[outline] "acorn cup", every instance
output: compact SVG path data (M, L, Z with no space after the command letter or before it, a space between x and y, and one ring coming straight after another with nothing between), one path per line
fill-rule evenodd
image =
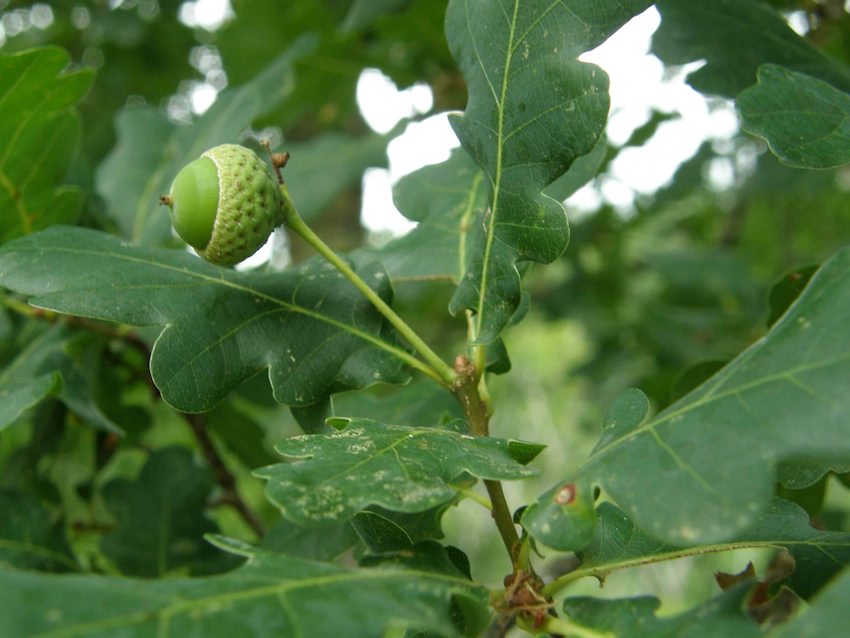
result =
M161 197L161 202L168 206L172 224L177 234L192 247L198 255L214 264L229 266L241 262L262 247L273 230L284 223L283 200L278 181L269 166L252 150L237 144L222 144L208 150L181 169L173 181L169 194Z

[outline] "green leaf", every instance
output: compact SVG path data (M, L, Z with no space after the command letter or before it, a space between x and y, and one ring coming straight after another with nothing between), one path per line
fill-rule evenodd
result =
M180 155L172 160L168 157L171 138L181 129L169 120L160 109L149 107L125 107L115 116L116 144L108 155L98 166L95 184L97 193L103 198L107 213L124 237L141 241L148 225L156 227L157 233L150 232L151 240L161 244L172 240L170 229L164 227L168 213L159 206L159 196L169 192L171 181L182 166L194 157L179 152L179 146L169 152Z
M688 81L695 89L708 93L732 97L754 83L758 67L766 63L778 64L792 70L812 75L841 88L850 90L850 71L843 65L832 59L794 32L783 17L772 8L753 0L707 0L697 3L684 3L677 0L662 0L655 4L662 16L662 24L653 37L652 51L664 62L671 65L679 65L700 60L706 61L703 66L688 76Z
M451 546L443 546L434 541L427 541L395 551L389 550L381 554L366 555L359 563L363 566L370 566L391 564L416 570L470 578L468 557L460 550Z
M327 4L290 2L283 4L276 0L234 0L233 5L235 17L215 35L229 81L240 83L250 80L277 56L291 34L308 34L315 39L315 47L295 61L291 80L298 89L261 121L281 128L286 132L305 125L307 130L336 127L356 116L355 88L358 76L364 66L360 60L363 47L348 46L337 37L343 35L339 27L344 15L341 7Z
M645 419L649 411L649 400L640 389L632 388L621 393L611 404L606 412L603 423L603 433L594 449L604 448L608 443L617 439L637 428Z
M725 366L729 361L703 361L687 368L680 373L676 379L670 394L670 402L679 400L701 385Z
M142 582L134 580L96 576L47 577L29 573L0 571L0 606L5 611L0 636L14 638L58 632L66 636L119 635L133 638L157 634L193 638L211 638L237 636L309 636L313 638L337 638L341 636L382 636L387 628L430 630L445 636L457 636L449 611L452 600L458 600L486 614L487 593L463 577L395 567L356 569L263 552L252 552L246 565L228 574L213 577Z
M77 189L61 185L76 152L80 134L79 117L74 107L87 91L93 79L93 73L89 70L66 72L70 59L65 51L57 47L46 47L9 55L0 55L0 182L0 244L14 237L42 229L57 223L69 223L75 220L80 208L80 197Z
M618 570L712 552L720 552L743 548L786 548L795 559L796 569L787 583L799 595L809 597L846 565L850 562L850 533L821 531L811 527L807 513L799 505L777 498L769 508L758 517L751 528L722 543L681 547L670 545L656 539L637 528L625 513L611 503L602 503L597 510L598 521L591 541L578 555L581 560L580 567L558 579L558 589L576 580L591 576L603 582L610 573Z
M55 572L76 571L81 568L72 553L66 537L63 522L55 517L35 499L29 496L4 489L0 489L0 538L0 564L14 568Z
M0 374L0 387L7 385L17 388L16 396L20 406L31 400L35 403L49 396L56 396L84 421L100 429L120 434L122 429L105 415L95 402L89 382L85 376L84 367L73 352L82 347L91 347L91 335L76 333L60 325L43 332L28 343L26 347ZM10 399L9 411L14 414L16 402ZM47 378L53 379L52 386Z
M369 385L377 381L396 382L406 379L399 357L407 354L396 346L379 315L348 282L326 264L315 260L283 273L243 273L214 266L185 252L132 246L103 233L77 228L60 228L10 243L0 251L0 283L32 297L32 303L55 311L138 325L166 325L154 346L150 362L152 375L165 400L180 411L195 412L212 409L240 382L267 369L276 400L291 405L311 405L332 392ZM389 301L390 290L383 270L373 270L360 273Z
M333 415L343 417L362 417L396 425L415 427L420 426L439 427L450 421L465 418L459 403L453 395L429 380L419 378L401 387L395 386L377 387L368 393L360 391L341 394L333 397Z
M782 277L779 281L774 284L769 293L769 299L770 313L766 324L771 327L787 310L803 291L816 271L818 266L805 266L807 267L796 268Z
M217 557L218 551L204 540L204 534L219 531L214 522L205 516L206 505L214 484L212 473L207 467L196 465L188 449L173 447L158 450L150 456L135 480L117 479L104 485L102 492L106 507L117 521L115 530L102 537L100 546L103 552L124 574L143 577L160 577L180 567L187 567L193 571Z
M4 465L0 470L0 484L19 493L33 496L43 503L49 503L54 506L63 503L61 489L66 485L57 485L49 471L59 465L57 453L63 450L62 461L73 463L74 450L63 449L63 445L75 433L81 433L79 428L68 428L67 409L60 401L45 401L33 411L26 428L19 427L4 433L0 440L0 449L4 454ZM82 438L91 437L91 432L85 432Z
M591 541L596 524L593 489L588 484L562 483L556 485L541 496L525 510L521 520L523 527L536 539L556 549L568 550L584 547Z
M349 521L343 521L333 522L326 525L306 527L297 525L285 519L281 520L271 528L260 543L260 547L264 550L310 559L328 561L335 559L356 544L358 540L357 534Z
M793 167L822 169L835 167L850 161L848 142L850 135L850 96L821 80L774 65L762 65L758 71L758 83L739 94L736 103L741 115L743 129L764 139L774 154L784 163Z
M351 524L359 537L371 552L379 553L403 550L425 540L444 538L440 519L451 504L444 504L424 511L412 513L396 512L373 506L358 512L351 520Z
M62 384L61 376L51 373L40 375L21 381L9 379L5 369L0 376L0 430L15 422L25 411L36 405L49 396L53 396L60 391Z
M262 426L253 418L236 409L232 402L224 402L206 416L205 421L205 428L225 445L226 449L238 458L245 467L251 469L273 462L277 458L265 441L266 433Z
M345 30L343 22L347 12L356 10L352 2L313 3L295 2L282 3L278 0L233 0L235 18L216 33L216 46L220 50L228 77L233 83L241 83L250 78L279 53L281 46L292 33L309 33L318 40L313 51L295 61L295 82L298 89L273 112L263 118L262 123L278 126L285 131L311 132L317 129L348 129L359 124L356 98L356 87L362 70L378 68L402 87L421 81L438 80L444 74L454 72L442 28L446 2L409 2L405 11L383 15L362 30ZM358 3L374 18L375 9L392 2L397 6L404 0L369 0ZM458 99L459 87L450 87L449 107L454 107ZM360 25L366 21L356 17Z
M360 249L353 256L360 264L376 258L384 265L394 282L437 280L447 280L459 284L464 273L473 226L486 208L487 192L483 172L463 149L454 149L448 160L439 164L427 166L401 179L393 189L394 204L403 215L419 224L411 232L377 249ZM589 154L578 159L569 170L546 189L546 194L562 202L590 180L596 173L605 155L606 146L604 138L600 136L600 141Z
M449 576L471 579L469 559L460 549L452 546L443 546L433 541L425 541L393 551L389 550L379 554L369 554L363 557L360 562L361 566L393 566ZM490 612L480 606L458 597L454 597L450 609L451 617L457 631L465 636L481 636L492 621ZM405 638L434 638L434 633L421 633L417 631L408 631L404 633Z
M452 501L457 495L449 483L465 472L480 478L499 480L528 478L537 472L524 466L511 456L507 440L475 437L447 430L386 425L366 419L352 419L344 429L336 433L293 437L277 445L278 452L301 462L279 464L258 470L254 474L268 480L266 494L288 519L302 525L345 519L373 504L395 511L415 513Z
M825 473L816 480L798 490L795 485L796 479L804 477L808 469L795 463L784 463L778 467L779 479L776 492L778 497L786 499L797 504L804 509L811 519L819 518L823 511L828 477ZM850 463L846 469L850 470ZM825 521L820 524L826 525Z
M833 635L840 627L845 625L847 618L847 602L850 598L850 570L845 570L842 575L821 592L812 602L810 606L800 612L798 616L787 623L780 626L768 634L770 638L814 638Z
M290 154L290 159L283 171L287 186L300 215L307 221L320 215L339 195L352 186L359 186L366 168L374 166L384 167L387 163L386 147L388 136L374 134L359 136L353 136L330 132L303 143L288 143L283 146Z
M0 307L0 360L6 360L7 349L10 349L10 343L14 335L15 327L9 313L5 307Z
M601 485L638 525L660 539L679 544L711 543L724 540L749 527L772 498L777 464L784 460L807 460L827 468L850 460L850 424L845 416L850 408L850 343L846 337L850 313L850 250L843 250L825 264L813 278L807 288L771 331L699 388L640 426L602 440L578 474Z
M580 157L574 161L567 172L546 187L545 194L559 201L563 202L571 196L596 176L605 161L608 150L608 141L606 136L602 135L589 153Z
M812 488L815 484L824 480L827 473L831 470L838 474L850 473L850 460L843 463L834 462L826 466L819 462L794 460L781 462L778 467L778 480L781 487L796 491Z
M741 610L748 587L740 586L684 613L669 617L659 617L655 614L661 603L657 598L647 597L607 600L587 597L566 599L563 604L564 611L572 622L585 629L583 635L601 635L634 638L705 638L721 636L740 638L757 637L763 635L759 625Z
M284 100L293 90L292 62L313 47L309 39L301 38L291 45L250 82L224 91L209 110L190 125L177 125L169 122L161 112L150 108L129 108L119 112L116 122L118 141L110 154L99 166L96 183L98 193L104 198L109 216L114 220L123 236L133 242L148 245L162 245L174 242L169 217L159 203L159 196L169 192L172 179L182 167L208 149L219 144L239 141L253 120Z
M350 31L361 30L368 27L383 15L387 13L403 11L413 0L354 0L346 15L342 28L343 31Z
M425 167L402 178L393 189L394 204L410 220L418 222L417 227L404 236L394 240L379 249L360 249L353 256L359 264L376 258L384 265L394 282L436 280L460 281L464 268L468 230L474 219L486 207L486 190L483 183L483 174L465 151L456 148L446 162Z
M607 75L598 67L577 61L578 55L597 46L633 16L653 3L643 0L609 3L569 1L552 3L545 0L502 4L469 0L451 0L446 14L446 33L451 51L467 82L469 98L465 113L450 120L463 146L483 169L490 192L489 208L475 219L464 276L449 308L454 312L467 308L476 313L474 341L484 344L494 342L520 303L520 276L515 263L521 261L551 262L563 253L570 238L565 209L560 203L542 193L543 189L566 171L576 159L590 152L604 129L609 105Z

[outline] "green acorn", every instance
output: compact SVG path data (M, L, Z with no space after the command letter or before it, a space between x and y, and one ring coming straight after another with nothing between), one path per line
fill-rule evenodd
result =
M168 206L172 224L177 234L196 250L198 255L215 264L232 265L242 261L253 254L265 243L272 231L284 221L283 201L278 183L269 166L250 149L236 144L223 144L210 149L181 169L172 183L169 195L161 197L161 201Z

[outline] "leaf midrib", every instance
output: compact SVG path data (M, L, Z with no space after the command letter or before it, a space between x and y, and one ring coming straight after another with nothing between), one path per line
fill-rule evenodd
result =
M700 398L688 405L668 413L639 427L590 455L585 462L585 466L590 465L592 461L602 456L612 449L648 431L654 431L657 426L705 405L775 381L785 380L789 381L796 374L822 368L844 361L850 360L850 353L810 364L803 364L790 369L763 377L736 387L728 389L723 392ZM756 345L762 344L759 341Z
M56 638L85 635L95 631L142 623L154 617L159 619L158 635L167 637L171 620L179 614L190 612L196 608L259 598L284 595L288 592L360 580L371 580L384 578L388 580L398 579L405 581L414 578L446 582L467 590L475 585L469 581L453 576L415 570L398 571L394 570L370 571L356 571L319 576L269 585L263 585L194 599L173 601L158 610L143 610L97 621L64 626L55 630L33 634L31 638ZM220 579L227 580L228 576ZM172 594L176 597L181 594Z
M371 343L376 346L392 354L403 361L408 362L411 356L402 350L353 326L282 300L252 288L246 287L223 277L214 277L190 270L154 261L145 260L120 253L104 252L64 247L51 246L50 251L56 252L116 259L176 273L200 280L203 284L222 285L242 293L256 297L277 305L289 311L306 316L312 319L326 323ZM41 252L45 250L34 246L27 248L16 247L5 252ZM56 290L40 295L35 295L34 298L55 294ZM102 317L81 314L78 316L87 316L98 320ZM31 301L32 306L41 307Z
M459 268L457 278L457 282L462 281L464 273L466 269L466 262L467 258L466 253L467 243L472 217L475 211L475 202L478 194L478 190L483 179L483 171L476 171L475 175L471 184L460 220L459 225Z
M375 449L372 453L362 460L346 466L337 473L325 477L319 482L313 485L313 489L338 481L342 476L350 475L388 452L394 452L399 466L407 475L409 480L415 480L410 478L407 469L398 454L397 448L406 442L412 441L417 437L429 435L446 435L456 441L470 435L465 435L445 430L421 428L411 430L407 428L398 432L394 428L383 426L391 434L396 432L401 435L391 441L383 448ZM488 452L501 452L510 460L522 467L520 463L514 459L507 450L502 448L496 439L481 437L471 437L476 441L485 445ZM307 460L317 458L316 454L300 455L293 453L287 453L281 446L277 449L282 455L294 458ZM465 466L460 472L466 471L480 478L491 479L499 477L486 476ZM376 438L368 436L368 430L367 426L359 425L364 428L364 437L355 440L368 440L374 443ZM277 502L278 507L283 511L291 512L291 508L286 507L283 503ZM447 481L452 479L440 477L440 479L448 489L452 490ZM369 501L366 505L375 504L389 506L385 504Z
M32 543L5 538L0 538L0 548L4 548L23 553L26 553L43 558L48 558L69 568L74 571L81 571L80 565L68 557L49 548L40 546Z
M476 313L475 333L472 338L474 342L482 332L487 285L490 263L490 256L495 234L496 219L499 212L499 207L503 157L505 103L509 79L510 65L513 55L513 43L520 0L515 0L513 10L504 65L501 90L497 105L498 115L496 161L495 172L493 184L493 202L490 212L490 216L482 264L481 284L479 290L479 298Z
M745 549L778 549L799 546L809 546L821 551L836 563L842 564L825 551L823 547L850 547L850 541L834 539L820 541L816 539L794 540L773 539L757 541L738 541L699 546L663 552L656 554L646 553L628 558L592 563L585 567L581 567L557 580L558 589L574 581L588 576L603 577L609 573L627 568L647 565L699 555Z

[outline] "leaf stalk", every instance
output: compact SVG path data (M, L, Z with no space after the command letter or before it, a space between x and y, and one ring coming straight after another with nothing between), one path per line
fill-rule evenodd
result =
M440 358L408 324L338 255L307 225L293 204L285 185L281 183L280 188L284 201L285 226L300 236L318 252L358 289L361 293L422 357L424 362L413 357L404 361L433 378L443 386L450 387L455 377L455 371Z

